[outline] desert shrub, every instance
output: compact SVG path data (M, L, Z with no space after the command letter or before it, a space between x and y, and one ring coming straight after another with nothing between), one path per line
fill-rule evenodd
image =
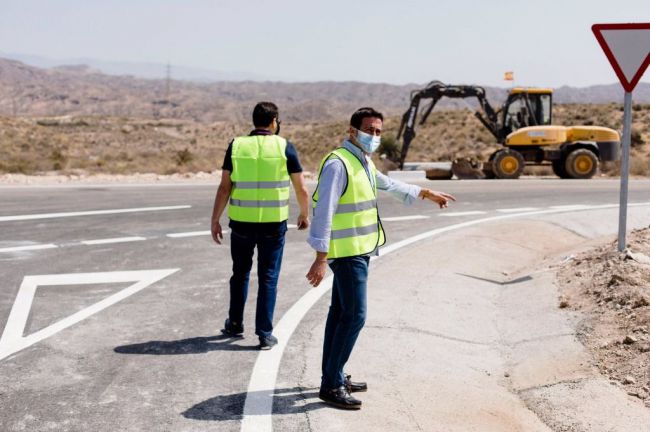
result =
M645 144L645 142L640 131L636 128L633 127L631 133L631 139L630 143L632 147L639 147Z
M68 158L65 154L62 149L57 147L53 149L50 155L50 160L52 163L52 170L62 170L65 166L67 164Z
M629 170L630 174L635 175L646 176L650 174L650 158L646 155L637 154L635 155L631 155L630 160L630 166Z
M387 157L392 160L396 160L400 154L400 149L397 141L394 135L390 134L382 136L381 143L377 151L380 154L386 154Z
M16 173L25 174L33 174L36 169L34 164L31 160L23 158L12 158L5 161L0 164L0 172Z
M192 153L188 148L184 148L184 149L176 151L174 155L174 160L178 166L181 166L186 165L191 162L194 158L194 156Z

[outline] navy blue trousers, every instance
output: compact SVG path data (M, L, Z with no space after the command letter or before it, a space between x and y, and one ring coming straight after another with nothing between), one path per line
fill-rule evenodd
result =
M268 336L272 334L273 326L273 318L277 292L277 284L281 267L285 237L285 231L270 233L250 232L237 232L232 229L231 240L231 253L233 264L233 274L230 280L230 302L229 317L231 322L242 323L254 253L256 246L258 252L257 263L258 277L259 281L255 325L255 333L259 336Z
M343 369L349 358L359 334L365 323L367 310L367 284L369 256L355 256L335 259L329 264L334 274L331 303L326 323L324 340L322 364L322 379L321 386L326 389L331 389L339 387L344 384L345 377Z

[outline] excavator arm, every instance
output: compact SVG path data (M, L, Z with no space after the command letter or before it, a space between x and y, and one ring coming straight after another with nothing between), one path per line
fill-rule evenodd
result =
M411 100L409 108L403 115L396 139L402 138L402 146L399 161L399 168L403 169L404 164L411 141L416 137L415 127L421 102L425 99L430 99L430 102L421 116L419 123L421 126L425 122L439 100L444 97L453 98L461 98L476 97L479 103L480 111L476 111L475 115L488 130L494 135L497 140L501 140L499 132L498 117L497 113L486 99L484 88L478 86L456 85L447 85L439 81L431 81L424 89L416 90L411 93Z

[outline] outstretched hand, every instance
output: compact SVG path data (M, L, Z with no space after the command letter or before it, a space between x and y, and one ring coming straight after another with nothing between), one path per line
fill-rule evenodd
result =
M445 193L431 190L430 189L422 188L419 194L419 196L422 200L427 199L432 201L438 204L440 208L447 208L450 201L456 201L455 197L450 194Z

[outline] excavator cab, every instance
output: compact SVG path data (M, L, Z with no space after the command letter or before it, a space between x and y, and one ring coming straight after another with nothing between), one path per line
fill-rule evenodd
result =
M518 87L511 90L506 101L503 106L501 111L503 116L502 123L503 126L500 131L500 139L503 140L507 135L516 130L524 127L535 126L550 125L552 120L552 90L541 88L524 88Z

